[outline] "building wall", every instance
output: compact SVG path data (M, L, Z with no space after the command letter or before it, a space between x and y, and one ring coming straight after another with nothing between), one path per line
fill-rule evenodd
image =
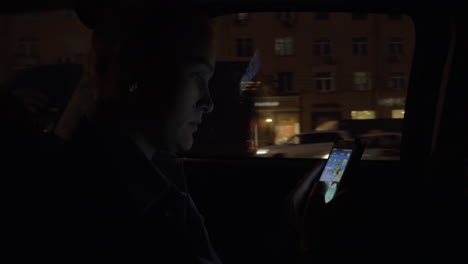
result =
M314 13L296 13L296 18L292 26L286 25L275 17L274 13L256 13L250 15L249 20L241 26L236 20L236 15L224 16L216 19L217 28L218 58L227 61L248 61L250 57L237 57L236 50L236 38L252 38L254 42L254 47L259 50L261 66L257 79L263 81L259 88L260 96L282 95L274 91L269 93L264 90L274 89L273 80L274 74L280 72L293 72L293 89L295 93L300 95L301 131L310 131L318 124L312 124L311 115L316 112L341 112L341 119L351 119L350 112L354 110L375 110L377 118L391 118L391 109L401 109L403 106L378 106L377 101L381 98L397 98L406 97L406 90L414 46L414 34L411 19L406 16L398 20L392 20L386 15L369 15L367 20L353 20L350 13L331 13L328 20L314 20ZM326 93L315 91L315 76L316 72L331 72L334 77L336 91ZM372 73L372 91L353 91L353 72L359 71ZM274 39L280 37L292 37L294 41L294 56L276 56L274 48ZM315 55L315 38L330 38L332 48L331 57L326 58ZM355 56L352 52L352 37L368 37L368 54L364 56ZM392 37L399 37L403 39L404 55L398 58L390 58L389 51L389 42ZM403 90L392 90L389 85L392 72L400 72L404 73L406 85Z

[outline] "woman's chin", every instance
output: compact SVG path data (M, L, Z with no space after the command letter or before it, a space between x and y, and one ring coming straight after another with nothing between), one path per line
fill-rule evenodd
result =
M193 143L193 136L191 135L185 137L179 141L178 146L177 148L178 152L185 152L189 151L192 147Z

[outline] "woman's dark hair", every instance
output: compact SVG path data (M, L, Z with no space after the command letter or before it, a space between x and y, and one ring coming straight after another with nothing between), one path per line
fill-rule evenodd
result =
M103 12L101 18L93 20L93 61L94 75L98 105L104 108L125 104L129 93L129 87L136 82L141 90L150 89L167 89L176 76L171 75L177 65L179 52L191 40L211 38L212 33L211 22L207 14L191 4L175 6L167 3L149 6L137 0L137 4L121 5L117 8ZM155 92L165 92L163 91L151 91Z

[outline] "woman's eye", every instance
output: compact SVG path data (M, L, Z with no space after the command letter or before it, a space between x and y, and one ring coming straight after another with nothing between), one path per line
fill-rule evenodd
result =
M205 82L205 78L204 78L203 74L199 73L193 73L192 75L192 79L193 79L199 83L203 83Z
M195 71L191 72L190 76L193 78L200 78L202 75L202 73L198 71Z
M197 81L201 79L201 74L199 73L192 73L190 76L191 79L196 80L197 80Z

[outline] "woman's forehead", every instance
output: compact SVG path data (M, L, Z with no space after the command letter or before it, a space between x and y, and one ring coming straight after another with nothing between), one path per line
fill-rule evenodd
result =
M208 57L212 56L212 54L215 48L213 37L209 36L205 37L194 37L182 39L178 40L177 43L174 43L174 47L176 47L179 54L182 54L186 56L203 57Z

